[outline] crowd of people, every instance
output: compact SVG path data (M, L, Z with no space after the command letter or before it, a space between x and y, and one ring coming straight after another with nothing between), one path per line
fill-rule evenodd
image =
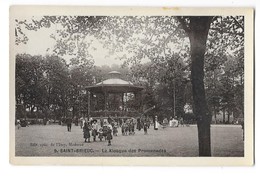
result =
M143 129L145 135L149 134L148 133L148 129L153 125L154 130L158 130L160 128L164 129L168 127L174 127L185 126L184 121L182 117L177 118L176 115L173 119L173 117L161 119L159 120L157 115L153 119L149 117L134 118L122 119L113 119L109 117L106 119L81 118L76 121L70 117L64 118L61 122L62 125L67 124L67 132L71 132L73 122L77 127L79 123L81 129L83 129L83 137L86 142L91 142L91 137L93 137L93 142L97 141L98 138L100 142L104 140L108 142L109 147L114 136L118 136L118 130L121 129L122 136L131 136L135 135L135 130L139 130ZM29 122L24 119L17 119L16 122L18 129L29 126ZM243 132L243 140L244 138L244 123L241 124ZM48 121L43 120L44 123ZM46 126L46 123L42 124ZM190 126L187 123L186 126Z
M180 125L184 126L183 121L183 119L172 118L168 119L166 118L162 120L164 121L158 121L158 117L156 116L152 119L148 117L135 118L121 119L113 119L109 117L106 119L95 119L91 118L87 119L85 118L81 118L77 121L79 124L81 129L83 129L83 136L86 142L90 143L92 138L94 143L98 138L100 142L107 139L109 147L111 145L111 141L113 137L118 135L118 130L120 127L122 135L123 136L131 136L135 135L135 130L139 130L143 129L145 135L149 134L148 133L148 130L150 127L152 123L154 127L154 130L158 130L161 126L163 130L167 127L177 127ZM71 125L73 121L71 118L67 118L65 121L67 125L67 128L70 133L71 130Z
M158 130L159 127L162 127L164 129L169 126L170 127L175 127L184 126L184 122L182 117L178 118L177 117L176 115L175 118L171 117L169 119L165 118L161 121L159 121L157 116L155 116L154 127L155 130Z
M140 118L136 119L134 118L122 119L118 119L114 120L109 117L106 119L96 119L90 118L88 119L84 118L80 118L78 121L81 129L83 129L83 137L85 141L85 142L90 143L92 138L94 143L95 142L99 139L99 141L104 141L102 140L108 141L108 146L112 145L111 144L111 140L114 138L112 137L118 135L118 129L120 128L123 136L128 136L135 135L135 131L136 129L140 131L142 128L144 131L144 135L148 134L148 130L150 126L151 122L149 118ZM71 126L73 121L72 118L67 118L65 121L67 128L68 132L71 132Z

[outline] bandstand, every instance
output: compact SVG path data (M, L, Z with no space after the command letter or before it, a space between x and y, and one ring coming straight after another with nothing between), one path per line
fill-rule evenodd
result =
M134 117L139 117L143 110L142 101L142 95L143 87L135 85L128 81L123 80L120 73L116 71L108 72L108 79L91 86L85 87L88 94L88 118L91 117L95 119L112 118L126 119Z

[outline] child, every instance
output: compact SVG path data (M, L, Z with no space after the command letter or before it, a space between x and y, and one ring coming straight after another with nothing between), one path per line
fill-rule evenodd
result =
M103 129L103 135L105 139L106 140L107 140L108 128L107 122L104 122Z
M125 128L125 122L123 122L121 126L121 130L123 137L125 135L125 131L124 126Z
M108 123L107 130L107 134L108 146L111 146L111 140L113 139L112 134L112 126L109 124Z
M129 122L127 121L125 122L124 131L124 132L127 137L129 130Z
M118 127L116 122L113 127L113 135L116 136L117 136L118 130L117 129Z
M134 127L134 123L132 119L129 124L129 135L134 135L135 134Z
M83 129L85 141L86 142L90 143L90 132L91 128L89 123L87 122L85 122L84 125Z
M100 140L101 142L103 138L103 128L101 127L98 131L98 137Z

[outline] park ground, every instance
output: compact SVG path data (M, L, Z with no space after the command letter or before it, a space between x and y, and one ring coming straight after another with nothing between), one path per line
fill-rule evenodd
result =
M183 157L191 157L198 156L198 146L197 127L194 125L182 127L178 127L155 130L151 127L148 131L148 135L144 135L143 129L140 131L136 130L135 136L122 136L120 130L118 136L114 136L110 147L106 141L99 142L101 141L94 142L91 136L91 143L86 143L84 142L82 129L78 126L72 126L72 131L68 132L66 126L56 125L32 125L28 127L23 127L15 130L15 155L18 156L160 156ZM211 125L211 138L212 156L219 157L239 157L244 156L244 143L242 137L242 130L240 125Z

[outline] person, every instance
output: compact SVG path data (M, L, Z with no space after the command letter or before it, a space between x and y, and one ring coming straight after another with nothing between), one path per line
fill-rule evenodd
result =
M112 119L109 115L107 119L108 124L111 124L112 123Z
M47 125L47 120L48 122L47 118L43 118L43 124L44 126Z
M98 133L97 130L98 132L98 126L96 118L94 121L93 119L92 130L93 141L96 141L96 137Z
M86 121L85 122L83 127L83 131L85 142L88 142L89 144L90 140L90 129L91 131L90 123Z
M113 139L112 132L112 125L108 123L107 126L107 136L106 134L108 142L108 146L111 146L111 140Z
M117 127L117 122L115 122L113 126L113 136L117 136L118 130L117 131L118 125Z
M124 130L126 137L129 133L129 120L127 119L125 123Z
M80 119L80 128L82 129L84 124L84 120L82 116Z
M147 131L148 127L148 123L146 122L145 121L143 126L144 130L144 133L145 135L148 134Z
M102 128L104 124L104 120L102 118L100 121L100 125Z
M70 117L66 119L67 129L70 133L71 132L72 118L70 118Z
M121 126L121 130L123 137L125 134L125 127L126 123L124 121Z
M148 130L150 127L150 118L147 116L145 121L147 125Z
M155 116L154 129L154 130L158 130L159 126L158 118L159 117Z
M137 118L137 128L140 132L141 128L141 118Z
M74 117L74 122L75 126L78 126L79 119L75 116Z
M244 121L241 121L242 134L243 142L244 140Z
M100 140L101 142L103 138L103 128L101 126L98 131L98 137Z
M91 117L90 116L89 121L89 122L91 126L93 122L93 118Z
M120 117L119 122L119 126L121 127L123 123L122 119Z
M177 116L175 116L175 118L173 120L173 125L174 127L178 127L179 126L179 122Z
M65 126L66 122L66 118L62 116L61 121L61 125L64 126Z
M21 122L18 118L17 120L17 128L20 129L21 127Z
M166 128L167 124L168 126L168 122L167 118L164 118L163 123L163 129Z
M184 121L182 117L180 117L179 121L181 122L179 122L182 127L184 127Z
M170 127L173 127L173 119L174 118L170 117L169 124Z
M107 121L104 121L103 125L102 129L103 127L103 136L105 139L106 140L107 140L108 128L108 126Z
M129 123L129 135L134 135L135 134L134 127L135 126L134 119L131 119Z
M21 125L21 127L27 127L28 125L27 121L23 118L20 123Z

